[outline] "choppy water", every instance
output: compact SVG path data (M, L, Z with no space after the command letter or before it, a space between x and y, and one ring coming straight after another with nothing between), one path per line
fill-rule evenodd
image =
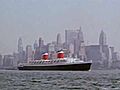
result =
M19 71L17 70L13 71L1 70L0 73L0 90L120 90L120 70L107 70L101 71L103 70L98 70L86 72L80 72L64 71L63 72L59 71Z

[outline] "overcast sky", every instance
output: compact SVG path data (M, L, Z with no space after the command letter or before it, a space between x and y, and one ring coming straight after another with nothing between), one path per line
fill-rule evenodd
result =
M56 40L56 35L57 33L61 33L62 37L63 40L64 38L64 30L67 29L78 29L81 25L86 44L98 44L99 36L101 30L103 30L107 35L107 43L111 46L115 46L117 51L119 51L120 49L120 39L119 41L120 35L120 0L0 0L0 53L3 54L15 52L17 51L17 41L19 37L22 37L24 47L24 49L27 44L33 44L36 39L37 41L39 37L42 37L45 41L46 43L49 42Z

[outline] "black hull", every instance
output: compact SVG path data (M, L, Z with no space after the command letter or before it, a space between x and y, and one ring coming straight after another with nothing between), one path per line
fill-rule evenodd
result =
M84 63L80 64L72 64L60 65L46 66L28 66L18 67L19 70L53 70L66 71L89 71L91 66L91 63Z

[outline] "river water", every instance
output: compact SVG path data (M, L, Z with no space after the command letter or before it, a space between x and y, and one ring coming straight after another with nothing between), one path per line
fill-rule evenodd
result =
M10 70L0 70L0 90L120 90L120 70L100 70L84 71L28 71Z

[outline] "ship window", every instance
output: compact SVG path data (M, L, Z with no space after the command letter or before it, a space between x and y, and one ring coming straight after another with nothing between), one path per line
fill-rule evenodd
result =
M52 63L52 61L49 62Z

